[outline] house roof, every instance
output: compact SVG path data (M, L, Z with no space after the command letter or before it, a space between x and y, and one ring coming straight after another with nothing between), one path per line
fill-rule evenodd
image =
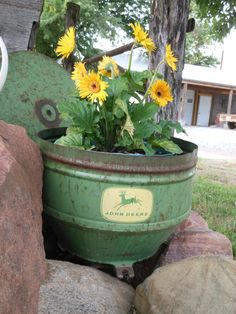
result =
M236 89L236 76L235 71L228 72L218 69L206 67L187 64L185 64L183 72L183 81L188 83L204 85L209 85L229 88Z
M183 82L198 85L205 85L214 87L218 87L230 89L236 89L236 72L233 68L231 72L218 69L200 66L185 64L182 76ZM144 57L137 53L134 53L133 58L132 65L132 69L138 71L142 71L148 68L148 59ZM127 69L129 58L129 53L124 53L114 57L118 64Z

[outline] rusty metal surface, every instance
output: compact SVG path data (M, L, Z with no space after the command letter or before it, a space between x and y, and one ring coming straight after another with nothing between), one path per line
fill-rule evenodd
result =
M8 123L20 125L26 128L29 135L35 140L36 134L41 130L50 127L57 127L62 125L56 106L57 103L62 101L74 91L74 85L68 73L53 60L41 54L27 51L28 52L18 52L9 54L9 70L6 82L0 94L0 118Z
M176 143L180 144L183 149L190 153L177 156L157 156L152 156L147 159L144 155L137 156L125 154L116 154L91 151L83 151L76 148L69 147L65 150L62 146L53 144L45 140L52 138L56 139L64 134L65 129L56 128L52 130L44 130L39 133L39 137L41 137L40 144L43 148L44 156L48 159L72 166L73 167L79 167L96 170L117 172L118 173L140 173L151 174L177 172L184 171L195 167L197 162L197 145L180 139L175 139Z
M84 151L54 144L55 139L64 133L63 127L39 132L42 138L38 140L44 159L44 204L45 216L55 233L61 246L73 255L92 262L113 265L116 269L116 276L121 277L133 277L133 271L132 265L155 254L162 243L167 240L174 229L180 223L188 216L191 208L192 185L195 168L197 148L194 144L180 140L181 146L188 153L178 156L152 157L104 153Z

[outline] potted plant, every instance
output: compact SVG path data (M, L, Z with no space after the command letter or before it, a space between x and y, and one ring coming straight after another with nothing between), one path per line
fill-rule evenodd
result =
M149 53L156 49L154 43L138 22L130 25L133 30L134 38L128 69L121 73L115 61L106 55L98 64L97 71L86 68L86 63L76 62L71 78L75 81L76 93L65 102L57 105L62 119L68 123L68 128L43 130L39 134L39 143L43 154L45 167L44 186L45 214L57 236L59 242L66 250L87 260L99 263L111 264L116 267L118 276L122 276L125 270L132 276L132 263L152 256L163 242L168 239L175 227L187 217L191 209L192 184L197 158L197 148L195 144L172 137L174 130L180 133L184 131L180 124L174 121L157 121L159 110L173 100L171 90L158 71L160 64L166 62L174 71L176 67L176 59L169 44L165 55L155 71L131 72L132 53L135 46L143 46ZM59 41L56 53L66 59L75 49L75 28L70 28Z

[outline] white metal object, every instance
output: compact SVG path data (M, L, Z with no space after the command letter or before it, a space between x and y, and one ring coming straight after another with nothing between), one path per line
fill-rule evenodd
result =
M200 126L208 126L209 124L210 115L211 109L212 100L212 96L208 95L200 95L199 102L198 114L197 119L197 125Z
M0 45L2 60L1 64L0 77L0 92L1 90L2 89L6 79L8 70L8 55L6 47L1 37L0 38Z

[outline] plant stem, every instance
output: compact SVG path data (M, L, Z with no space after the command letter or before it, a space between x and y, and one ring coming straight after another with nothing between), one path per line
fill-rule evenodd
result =
M108 144L109 140L108 142L109 134L108 125L106 112L105 108L105 104L104 104L100 107L102 107L102 112L105 123L105 135L104 133L105 144L106 150L109 151L109 142Z
M142 103L144 104L145 101L147 97L149 90L155 79L158 72L159 68L162 64L164 64L165 61L163 60L159 62L154 72L153 76L143 97Z
M134 43L131 48L129 62L127 71L130 72L132 62L132 58L133 50L135 46L135 43Z

